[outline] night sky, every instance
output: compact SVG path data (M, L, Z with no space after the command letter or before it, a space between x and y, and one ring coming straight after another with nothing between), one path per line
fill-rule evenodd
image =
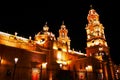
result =
M88 12L90 9L90 5L94 6L93 7L99 15L100 19L100 21L103 25L105 28L105 33L106 39L110 48L110 53L113 60L115 64L120 64L120 54L119 49L120 41L119 36L120 32L118 28L119 28L119 23L117 19L120 16L116 15L118 14L118 11L116 11L117 7L115 7L113 2L108 0L109 1L105 0L79 0L75 2L69 1L65 1L67 2L60 0L61 1L55 0L57 1L43 1L45 2L40 1L39 3L37 2L26 3L22 4L18 2L16 3L12 3L6 4L0 8L0 31L6 32L12 34L14 34L14 32L18 32L18 36L22 36L26 38L30 37L31 35L34 40L34 35L41 31L46 22L47 22L50 29L48 30L51 32L53 32L53 35L54 33L57 39L58 35L58 30L59 30L63 20L65 24L67 29L68 29L68 36L70 37L71 41L71 49L73 48L77 51L81 50L81 51L85 53L86 41L86 34L85 27L88 22L87 23L87 18Z

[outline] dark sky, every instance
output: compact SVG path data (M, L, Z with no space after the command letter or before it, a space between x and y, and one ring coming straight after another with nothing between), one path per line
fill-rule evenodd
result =
M68 36L70 37L71 41L71 49L73 48L78 51L80 50L83 52L85 52L86 42L86 34L85 27L88 22L87 23L87 18L88 12L90 9L90 5L92 5L95 10L96 10L100 17L100 21L103 25L105 28L105 33L106 39L110 48L110 53L112 58L115 63L120 64L120 56L119 49L120 41L119 36L120 32L118 28L119 28L119 24L117 18L120 16L117 16L118 12L117 10L116 12L117 7L115 7L113 2L109 0L83 0L73 1L75 2L70 1L60 0L61 1L55 0L57 1L50 1L38 2L22 3L22 4L18 2L16 3L12 3L6 4L0 8L0 31L7 32L11 34L14 34L14 32L18 32L18 35L21 36L28 38L30 36L32 36L34 40L34 35L41 31L46 21L47 23L48 21L49 31L50 31L54 33L57 38L58 36L58 30L59 30L62 23L62 21L64 21L67 29L68 29Z

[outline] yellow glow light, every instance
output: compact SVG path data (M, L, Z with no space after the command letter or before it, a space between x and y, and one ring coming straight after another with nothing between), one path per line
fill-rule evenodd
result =
M58 52L57 57L58 60L61 60L62 59L62 55L61 52Z
M91 65L89 65L85 68L88 72L92 72L93 70Z
M48 63L42 63L42 68L45 69L47 64Z

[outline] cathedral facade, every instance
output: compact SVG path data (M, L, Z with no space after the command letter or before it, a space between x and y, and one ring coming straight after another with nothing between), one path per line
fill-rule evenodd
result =
M4 32L0 32L0 80L114 80L116 79L114 65L111 59L110 54L109 46L107 44L106 37L105 39L104 26L100 22L99 18L99 14L93 9L91 8L88 13L87 19L88 23L85 28L87 35L87 40L86 44L87 44L86 48L86 53L79 52L74 50L71 50L70 46L70 42L71 42L70 38L68 35L68 31L63 21L62 25L60 26L59 33L59 37L56 38L54 34L50 32L47 23L43 26L43 29L34 36L34 40L32 40L31 35L28 39L17 35L16 31L15 34L9 34Z

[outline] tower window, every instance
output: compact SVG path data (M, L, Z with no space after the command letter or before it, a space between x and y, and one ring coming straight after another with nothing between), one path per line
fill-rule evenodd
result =
M60 51L63 49L59 48L57 49Z
M94 43L94 41L91 42Z

